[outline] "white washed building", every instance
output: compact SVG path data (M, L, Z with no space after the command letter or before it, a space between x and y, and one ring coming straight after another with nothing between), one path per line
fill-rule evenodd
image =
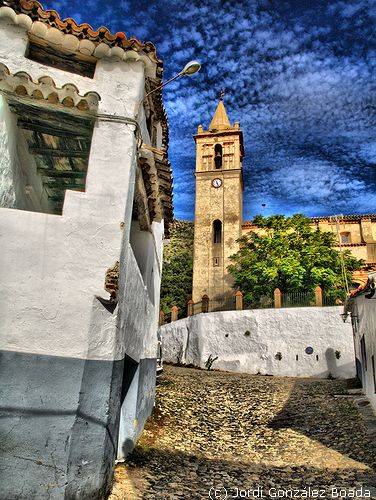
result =
M359 288L351 294L345 306L345 313L350 313L352 322L355 344L355 352L357 369L357 373L362 383L363 392L368 398L374 410L376 411L376 273L371 273L367 283Z
M168 129L160 93L156 92L143 101L144 95L161 83L162 66L151 43L143 44L120 33L112 35L105 27L95 31L87 24L77 25L73 19L61 20L56 12L44 10L37 1L0 1L0 243L1 433L1 498L98 498L108 490L115 458L123 456L131 449L152 409L154 398L158 311L163 235L172 216L171 173L167 158Z

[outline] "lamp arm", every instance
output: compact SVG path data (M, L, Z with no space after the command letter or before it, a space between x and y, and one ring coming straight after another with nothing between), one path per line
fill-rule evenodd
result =
M159 90L182 75L182 73L178 73L168 80L164 82L160 85L149 92L144 96L143 100L149 96L151 94Z
M146 94L144 96L136 105L135 110L135 117L137 118L140 107L147 97L153 93L159 90L171 82L183 75L182 71L171 78L152 90Z

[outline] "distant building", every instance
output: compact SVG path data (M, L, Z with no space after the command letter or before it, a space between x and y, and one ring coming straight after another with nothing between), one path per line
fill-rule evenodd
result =
M223 102L221 99L207 131L200 125L195 136L196 150L196 184L193 283L192 297L194 302L200 301L203 295L207 295L212 301L232 293L232 279L227 270L231 262L229 257L237 251L239 247L236 241L241 235L258 230L257 226L250 221L242 221L243 176L242 171L242 161L244 156L243 137L238 121L231 125ZM323 231L332 231L338 239L338 246L349 249L355 256L365 261L364 271L356 273L354 277L359 283L365 280L367 271L376 269L376 214L348 215L336 217L311 217L313 227L318 227Z
M356 291L352 292L345 305L345 312L350 314L353 328L355 347L355 353L358 376L362 383L364 393L369 399L374 410L376 411L376 273L370 273L367 283L359 287Z
M133 446L153 406L154 400L162 242L172 216L172 176L167 157L168 127L160 92L156 92L144 99L144 95L161 83L162 67L153 45L126 38L124 33L113 34L103 27L96 31L87 24L77 24L72 18L62 20L55 11L47 11L35 0L1 1L0 6L0 280L1 296L0 307L2 400L1 405L1 498L103 498L110 485L115 457L123 457Z

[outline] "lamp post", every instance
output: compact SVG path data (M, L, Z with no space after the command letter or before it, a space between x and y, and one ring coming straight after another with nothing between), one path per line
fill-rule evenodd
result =
M188 62L182 70L171 78L154 89L148 93L144 96L144 99L154 92L159 90L176 79L182 76L191 76L199 71L201 67L201 64L197 61L192 61Z
M197 61L193 60L188 62L182 70L167 81L163 82L158 86L149 92L138 102L136 106L135 113L136 118L137 118L140 106L146 98L155 92L161 89L173 81L180 77L185 76L191 76L199 71L202 65Z

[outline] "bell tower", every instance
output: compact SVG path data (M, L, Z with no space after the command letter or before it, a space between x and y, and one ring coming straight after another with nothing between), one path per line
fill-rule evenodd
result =
M238 121L231 125L224 105L222 93L213 118L206 132L200 124L194 137L196 145L196 188L194 234L194 253L192 298L194 302L199 302L204 294L208 295L211 300L220 299L230 294L232 286L232 280L226 268L231 264L229 257L238 251L237 239L241 237L243 180L242 175L242 161L244 154L243 137Z

